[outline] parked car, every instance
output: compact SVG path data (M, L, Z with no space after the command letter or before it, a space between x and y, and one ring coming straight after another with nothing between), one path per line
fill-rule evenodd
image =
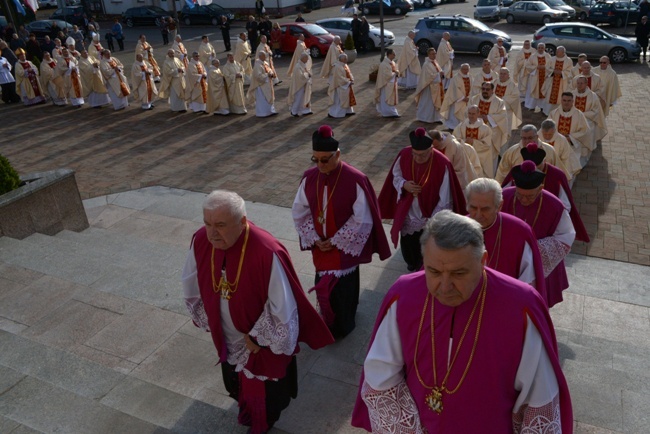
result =
M49 20L62 20L72 24L75 24L81 27L85 26L85 23L83 15L85 11L83 6L66 6L66 7L57 9L54 13L50 15Z
M576 17L582 21L586 21L588 17L588 13L591 7L596 3L595 0L566 0L565 2L570 6L576 11Z
M437 49L444 32L450 32L451 40L455 51L478 53L485 58L499 37L504 38L504 46L508 52L513 44L510 36L504 32L489 27L481 22L462 15L454 15L452 16L433 16L420 18L415 26L416 34L415 42L421 55L425 55L428 49L432 47Z
M482 21L491 21L489 20L499 21L501 17L500 15L501 13L502 3L498 0L478 0L475 6L474 15L473 13L474 19Z
M73 30L73 25L67 22L60 20L37 20L25 25L25 29L30 33L34 33L38 41L40 42L44 40L46 35L51 37L52 25L55 22L60 31L67 27L69 33Z
M159 26L163 18L170 15L169 12L157 6L142 6L140 7L135 7L127 9L126 11L122 13L122 22L128 27L132 27L136 25L152 25Z
M414 8L431 8L438 5L442 4L442 0L410 0L413 4Z
M568 13L568 21L572 21L576 19L576 12L574 8L570 6L562 0L541 0L548 6L553 9L564 11Z
M281 51L294 53L298 38L300 34L304 34L305 38L304 42L309 50L312 57L317 58L326 54L334 38L332 34L317 24L303 23L292 23L280 24L282 33L281 38Z
M384 14L405 15L405 14L414 10L414 7L410 0L390 0L390 5L384 4L383 8ZM381 0L374 0L369 2L365 2L361 8L364 15L379 14L379 5Z
M352 18L340 17L342 18L333 18L318 20L316 23L335 36L340 36L343 41L344 41L348 34L352 33L351 28ZM381 40L380 29L370 24L370 32L368 40L368 49L373 49L381 46ZM384 32L384 43L386 47L393 45L395 41L395 37L392 32L385 29Z
M529 23L542 23L546 24L555 21L564 21L568 20L569 14L566 12L550 8L548 5L541 1L519 1L514 3L509 7L505 18L510 25L516 22Z
M232 21L235 16L231 11L226 9L215 3L212 3L207 5L200 5L196 4L191 8L186 4L181 11L181 19L186 25L199 24L210 24L217 27L221 22L221 17L226 15L228 21Z
M639 59L641 48L637 42L627 38L611 34L591 24L574 22L576 23L564 23L548 24L537 30L534 34L532 45L534 47L543 42L546 46L546 51L553 56L558 45L565 46L567 55L571 57L576 57L581 53L585 53L590 58L599 58L604 55L608 55L612 63L620 63L625 61Z
M627 24L634 23L638 21L640 14L639 8L635 3L628 1L616 1L614 2L598 2L589 10L588 21L593 24L607 23L615 27L621 27Z
M56 0L38 0L37 2L39 9L57 8L58 4Z

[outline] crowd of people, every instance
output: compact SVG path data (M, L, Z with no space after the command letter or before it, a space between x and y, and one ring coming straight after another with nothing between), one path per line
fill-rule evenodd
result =
M590 241L571 196L571 185L607 132L606 117L621 95L618 79L605 55L594 69L583 54L575 65L560 46L552 57L541 43L533 50L528 40L513 59L499 40L476 73L465 63L455 69L453 39L446 33L437 49L431 47L421 64L411 31L399 56L389 48L377 72L374 101L381 117L398 118L399 92L414 91L417 121L444 125L447 130L418 128L409 134L410 144L398 152L378 196L367 176L344 161L332 127L324 125L312 134L312 167L303 175L291 210L301 249L311 251L315 270L314 287L319 313L308 302L285 248L270 234L247 220L243 199L233 192L215 191L204 202L204 227L194 235L182 276L185 300L195 325L211 332L222 365L225 387L240 406L239 420L257 434L269 430L297 392L296 354L302 341L316 349L346 337L355 328L360 289L360 265L371 262L374 253L383 261L392 255L381 221L392 218L390 240L399 249L409 271L391 287L380 309L365 362L352 424L376 432L433 432L453 426L453 431L478 432L486 424L501 432L572 432L571 399L562 373L549 309L562 301L562 292L569 286L564 260L575 240ZM241 32L222 66L207 35L190 55L179 34L160 65L144 35L139 38L130 75L95 33L89 46L78 51L76 38L56 39L37 69L23 48L13 50L1 41L0 80L5 102L101 107L111 103L116 111L128 107L129 97L150 111L156 98L168 99L171 111L221 114L245 114L252 105L258 118L276 115L274 87L281 83L272 61L281 55L274 47L273 24ZM318 76L327 81L330 118L355 115L354 79L339 37L334 38ZM287 105L292 116L311 115L312 63L303 37L299 39L287 73L290 83ZM522 109L543 112L548 118L539 125L522 125ZM521 141L508 148L511 135L519 129Z

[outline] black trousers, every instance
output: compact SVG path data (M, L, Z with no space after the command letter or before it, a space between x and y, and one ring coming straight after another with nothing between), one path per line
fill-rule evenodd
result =
M336 339L343 338L353 331L356 325L355 318L359 301L360 285L360 274L358 266L355 271L340 278L334 287L330 296L330 303L335 316L334 323L330 330ZM320 278L317 273L315 280L316 285L319 282Z
M169 44L169 40L168 33L161 33L161 34L163 41L163 45L167 45Z
M124 50L124 45L123 38L121 39L116 38L117 41L121 52L122 51Z
M230 51L231 49L231 43L230 38L229 31L222 31L222 36L224 40L225 49L226 51Z
M420 239L423 232L422 230L409 235L402 235L400 238L400 244L402 255L410 270L415 271L420 269L423 263L423 259L421 251Z
M3 102L8 104L13 103L17 103L21 101L21 97L16 93L16 87L15 82L8 83L2 84L0 86L2 90L2 98Z
M282 412L289 404L291 399L297 397L298 386L297 367L296 357L294 355L287 369L286 376L278 381L265 381L266 405L267 422L269 430L273 427L274 423L278 420ZM229 396L238 401L240 385L239 382L239 373L235 372L234 366L225 362L221 364L224 384L229 394Z

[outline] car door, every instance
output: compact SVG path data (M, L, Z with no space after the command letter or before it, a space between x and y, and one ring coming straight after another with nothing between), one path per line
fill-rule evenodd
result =
M599 30L589 27L580 27L578 33L579 34L583 53L587 54L588 58L597 58L603 55L602 43L604 39L609 39L606 35Z
M525 16L526 4L522 2L523 3L516 3L510 7L512 7L512 15L514 16L515 20L525 20Z
M605 21L606 16L605 9L609 6L605 3L597 3L590 9L589 16L590 21L596 23Z
M341 36L343 42L346 39L348 34L352 34L351 25L351 21L346 20L342 20L337 22L338 26L339 35Z
M556 47L561 45L565 47L566 53L569 57L574 57L583 52L580 36L576 27L569 25L561 27L557 27L553 29L553 38L546 41L548 46L549 43Z
M522 20L525 21L529 23L533 23L541 20L538 16L539 12L539 8L537 4L529 3L528 3L525 8L524 17L526 17Z
M300 34L305 34L305 39L307 36L301 27L292 25L287 26L281 26L282 34L282 51L289 52L294 52L296 47L298 38Z
M468 51L472 52L477 51L478 44L475 43L475 39L474 26L467 22L462 20L455 20L452 22L453 28L449 32L451 36L451 40L453 44L453 47L459 51Z

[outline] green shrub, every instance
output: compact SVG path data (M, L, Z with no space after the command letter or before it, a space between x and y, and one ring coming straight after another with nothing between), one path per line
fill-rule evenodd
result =
M11 165L8 159L1 155L0 156L0 195L4 194L19 187L20 183L19 175L16 171Z
M344 42L344 50L354 50L355 48L354 41L351 33L348 33L348 34Z

